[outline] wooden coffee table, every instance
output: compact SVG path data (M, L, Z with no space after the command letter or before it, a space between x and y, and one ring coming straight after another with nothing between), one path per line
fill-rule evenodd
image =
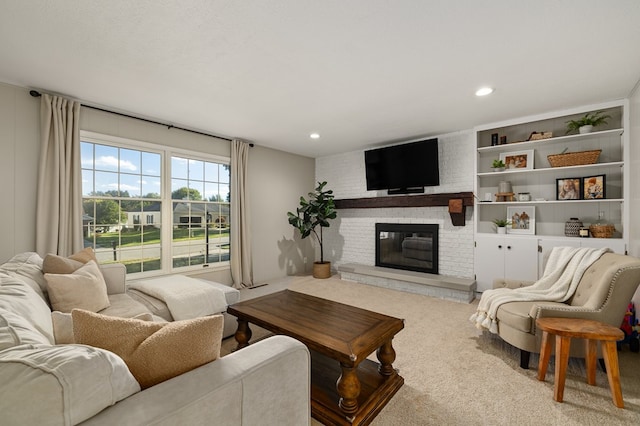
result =
M404 326L403 320L328 300L288 290L282 291L229 306L226 312L238 318L238 328L235 336L239 349L248 345L252 333L249 327L249 322L278 334L283 334L297 339L305 344L311 352L312 365L311 400L312 416L327 425L365 425L370 423L403 384L404 380L392 366L396 356L391 340ZM379 363L366 359L375 350Z

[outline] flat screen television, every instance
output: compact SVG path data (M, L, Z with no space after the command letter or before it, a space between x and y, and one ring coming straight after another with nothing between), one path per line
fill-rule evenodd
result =
M438 138L425 140L369 150L365 150L365 166L367 190L382 190L387 189L391 193L424 192L424 186L439 186Z

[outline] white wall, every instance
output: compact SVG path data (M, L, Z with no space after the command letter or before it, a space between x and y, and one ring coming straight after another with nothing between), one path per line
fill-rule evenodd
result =
M629 98L630 144L630 165L629 169L631 186L630 191L630 208L629 241L629 254L640 258L640 219L638 215L640 208L640 181L640 80ZM640 289L634 294L633 301L636 306L636 310L640 309Z
M253 228L252 241L254 256L254 281L259 282L304 271L305 267L301 259L310 255L310 246L305 253L306 242L299 247L293 241L294 230L287 222L285 211L295 209L299 196L307 193L313 186L314 174L314 163L312 159L256 146L249 151L249 182L251 203L254 207L250 220ZM0 262L5 261L17 253L35 250L35 218L37 177L39 150L39 124L40 99L31 97L28 89L0 83L0 178L2 183L0 194L5 205L0 211L0 233L2 240L0 247ZM81 108L80 129L120 137L177 147L215 155L230 156L230 142L223 140L120 116L87 108ZM217 270L208 270L198 275L224 283L231 284L229 269Z
M375 265L375 222L398 223L434 223L439 225L440 260L439 265L439 274L468 278L473 278L473 209L468 207L464 226L453 226L447 207L343 209L338 211L338 217L325 232L325 259L333 262L334 267L350 262L368 265ZM425 194L473 191L473 183L475 136L472 131L463 131L439 136L440 185L436 187L425 187ZM336 199L383 196L387 196L386 191L366 191L364 163L364 151L355 151L316 159L316 181L328 181L327 188L333 189Z
M301 195L306 195L314 186L314 159L256 146L250 150L249 192L252 214L251 223L253 247L254 282L267 282L271 279L289 275L310 274L313 260L313 248L308 239L300 240L298 232L287 221L287 211L295 211Z
M16 253L35 250L35 234L36 190L38 174L39 141L40 137L39 112L39 100L30 96L27 89L0 83L0 197L3 205L0 209L0 262L6 261Z

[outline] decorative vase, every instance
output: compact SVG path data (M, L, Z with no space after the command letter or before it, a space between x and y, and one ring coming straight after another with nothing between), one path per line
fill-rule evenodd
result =
M586 125L579 127L579 133L582 134L591 133L593 129L593 126L591 125Z
M570 218L565 224L565 236L572 237L579 237L580 235L580 229L584 227L583 222L581 221L577 218Z
M314 262L313 267L313 278L324 279L331 277L331 262L326 261L322 263L320 262Z
M501 193L512 193L512 189L511 182L507 181L500 181L499 183L498 192Z
M497 233L500 234L506 234L506 227L497 227Z
M505 170L505 168L503 167L497 167L492 169L494 170L492 171L497 172L501 172Z

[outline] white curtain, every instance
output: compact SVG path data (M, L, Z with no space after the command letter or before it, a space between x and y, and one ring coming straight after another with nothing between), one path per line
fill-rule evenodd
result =
M80 103L59 97L43 94L41 100L41 145L37 194L36 233L36 251L42 255L52 253L67 256L83 249L82 220L82 197L80 153L79 120Z
M231 237L230 245L231 255L230 259L232 279L236 288L253 286L253 277L251 251L251 235L249 223L249 209L247 192L247 176L249 144L240 140L232 140L231 145Z

